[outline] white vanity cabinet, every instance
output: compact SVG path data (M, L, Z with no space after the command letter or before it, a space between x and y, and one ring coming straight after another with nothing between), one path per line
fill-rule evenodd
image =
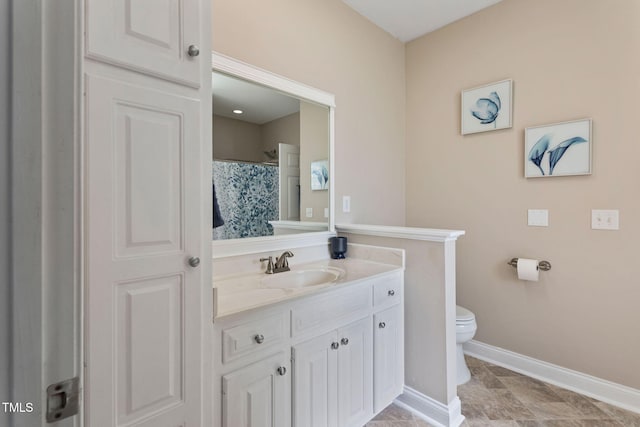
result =
M404 317L402 301L403 301L403 285L402 281L380 278L373 281L374 308L373 321L374 350L374 412L379 412L401 393L404 385Z
M371 350L372 334L370 317L366 317L344 327L294 346L292 350L292 359L294 367L293 378L294 384L293 388L294 426L354 426L363 424L371 418L372 411L373 381L372 369L373 355Z
M404 362L403 341L402 311L399 304L374 314L374 376L375 380L374 401L374 410L378 412L385 408L389 402L402 393L402 389L404 385L403 374L404 370L403 366Z
M214 323L214 400L222 403L214 405L214 426L233 427L289 427L291 423L291 363L289 310L284 308L257 312Z
M290 358L288 352L280 352L275 355L259 361L222 377L222 386L223 400L222 404L224 423L226 427L244 426L259 427L290 427L291 413L290 407L291 403Z
M265 426L276 427L352 427L364 425L401 393L404 382L403 355L403 272L399 269L367 279L332 286L310 295L215 319L213 336L214 350L220 343L220 348L214 351L214 390L215 408L222 408L220 417L214 418L214 426L233 427Z

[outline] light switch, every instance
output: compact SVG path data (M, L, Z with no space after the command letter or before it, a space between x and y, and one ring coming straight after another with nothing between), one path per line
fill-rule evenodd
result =
M306 208L306 217L308 218L312 218L313 216L313 208Z
M329 208L324 208L324 218L328 218L329 216Z
M613 230L619 230L619 210L592 210L592 222L591 227L592 229Z
M350 211L350 196L343 196L343 198L342 200L343 204L342 209L343 213L349 213Z
M547 209L528 209L528 225L530 226L547 227L549 224L549 217Z

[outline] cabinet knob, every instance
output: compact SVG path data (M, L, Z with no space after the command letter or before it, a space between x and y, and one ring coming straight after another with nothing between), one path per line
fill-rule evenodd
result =
M199 266L200 262L200 258L198 257L191 257L190 259L189 257L188 263L190 266L194 268Z
M395 291L393 290L389 290L388 292L388 296L393 296L395 295Z
M380 322L379 324L379 328L384 329L386 327L386 323L384 322Z
M200 51L198 46L196 45L190 45L188 48L188 55L191 57L195 57L199 56Z
M338 342L334 342L331 344L331 348L334 350L337 350L338 349L340 344Z
M287 371L286 367L282 366L277 368L277 372L280 376L284 376L285 375Z
M261 344L263 343L265 338L264 335L260 334L256 334L258 335L255 335L254 339L257 344Z
M341 344L346 346L347 345L349 344L349 339L347 338L342 338L341 340Z

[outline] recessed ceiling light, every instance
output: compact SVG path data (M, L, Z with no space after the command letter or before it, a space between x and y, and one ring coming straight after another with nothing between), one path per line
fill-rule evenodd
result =
M234 109L233 112L235 114L243 114L243 110L238 109Z

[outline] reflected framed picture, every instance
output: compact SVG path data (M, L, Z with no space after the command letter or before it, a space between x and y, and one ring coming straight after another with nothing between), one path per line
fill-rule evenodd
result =
M461 135L498 130L512 127L512 91L513 81L508 79L462 91L461 100Z
M319 160L311 163L311 190L328 190L329 186L329 175L328 160Z
M525 128L524 173L526 178L546 177L580 175L590 175L592 164L592 119L582 119L571 121Z

